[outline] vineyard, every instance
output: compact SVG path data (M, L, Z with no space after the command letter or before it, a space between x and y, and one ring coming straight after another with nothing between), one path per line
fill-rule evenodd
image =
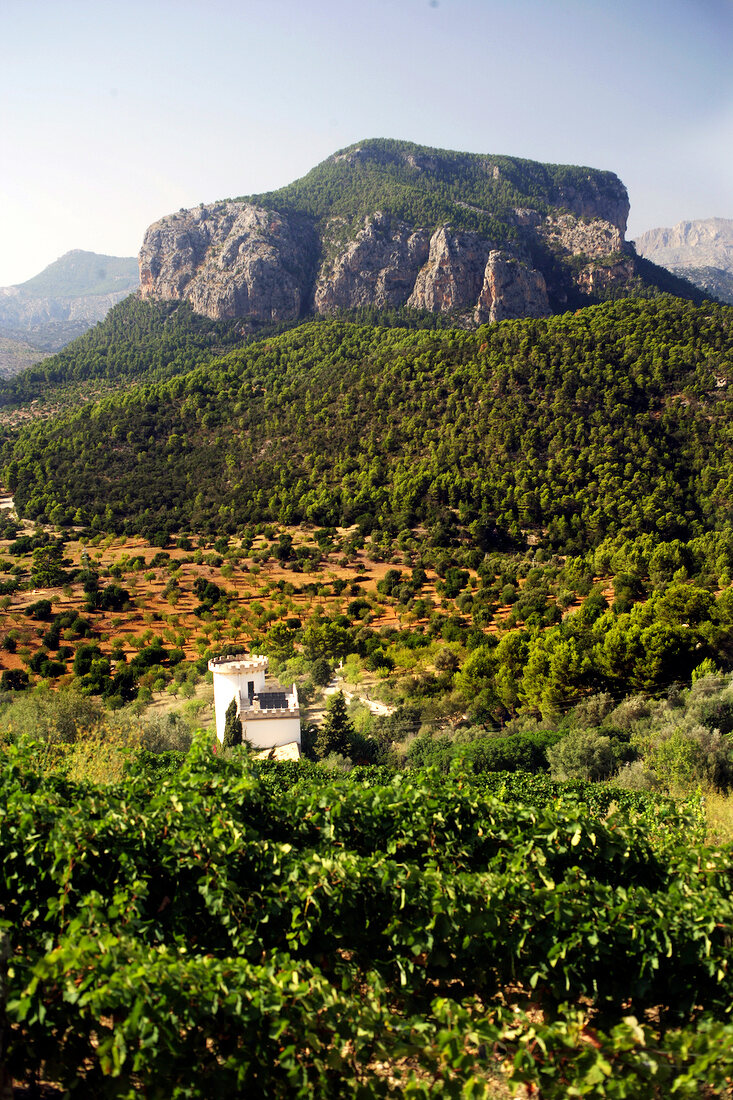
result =
M409 773L366 767L339 778L316 766L249 765L242 756L216 757L198 740L179 768L150 770L142 760L119 785L97 787L38 772L30 748L8 748L0 779L0 926L7 946L3 1056L13 1081L30 1086L44 1081L73 1096L175 1098L221 1096L508 1096L507 1088L542 1097L650 1097L724 1095L733 1066L731 942L733 869L727 850L705 848L699 805L587 784L552 784L546 777Z

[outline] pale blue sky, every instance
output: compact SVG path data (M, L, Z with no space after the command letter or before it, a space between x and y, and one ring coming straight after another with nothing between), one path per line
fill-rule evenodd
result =
M74 246L121 256L137 253L147 224L170 211L219 198L272 189L291 181L336 150L366 137L392 137L464 151L511 154L545 161L582 164L616 171L628 187L632 205L629 235L689 218L733 217L733 0L310 0L124 0L0 0L0 286L22 281Z

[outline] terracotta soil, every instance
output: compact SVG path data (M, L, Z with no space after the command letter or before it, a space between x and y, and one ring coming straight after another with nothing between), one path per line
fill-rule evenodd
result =
M0 610L0 639L13 630L19 635L15 654L0 648L0 670L26 667L20 649L36 652L50 623L37 621L24 614L29 606L41 599L50 600L54 616L74 609L92 625L104 652L120 642L128 659L138 651L137 639L161 635L167 648L182 648L188 661L201 657L195 640L221 648L228 645L233 652L248 648L249 636L244 615L256 601L266 606L289 601L293 606L285 617L300 617L304 622L318 606L325 613L341 612L353 597L349 587L357 583L366 596L375 596L378 582L393 568L409 574L410 567L397 563L371 561L362 551L345 565L338 564L342 551L335 551L312 572L298 572L274 560L261 563L256 574L250 563L246 570L235 566L231 577L222 576L221 567L193 560L194 551L174 547L165 549L171 561L179 563L181 595L174 607L163 594L171 576L167 563L151 570L150 564L161 550L140 538L106 539L97 546L69 540L64 549L66 570L82 568L82 551L86 552L90 566L100 573L100 588L115 583L129 591L131 608L123 611L86 611L82 584L19 591L4 599L9 606ZM208 623L194 613L200 602L193 592L193 584L200 577L217 585L231 596L227 618ZM299 590L312 583L324 588L341 579L348 583L341 596L294 591L290 596L273 587L280 582ZM144 565L117 577L104 574L124 556L129 560L142 557ZM372 622L373 628L402 625L395 610L387 606ZM10 541L0 539L0 556L19 562L29 573L33 555L17 558L9 554ZM295 546L314 543L310 534L298 528L291 528ZM60 643L74 649L87 639L62 637ZM425 595L435 600L434 578L422 589ZM243 614L241 629L232 628L231 621L236 611ZM256 552L267 540L257 537L250 553ZM204 558L214 553L210 548L202 551ZM73 657L66 661L69 672ZM155 574L147 580L145 573Z

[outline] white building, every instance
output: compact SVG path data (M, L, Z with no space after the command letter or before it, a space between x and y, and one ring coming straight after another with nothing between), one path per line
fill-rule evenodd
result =
M300 747L300 714L297 690L294 684L290 692L274 681L267 682L268 658L262 655L241 655L212 658L207 665L213 676L217 738L223 743L226 712L232 701L236 699L237 713L242 723L243 739L259 750L295 743Z

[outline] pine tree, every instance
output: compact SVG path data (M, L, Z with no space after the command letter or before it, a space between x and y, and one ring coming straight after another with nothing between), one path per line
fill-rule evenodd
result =
M355 733L353 726L347 714L346 703L342 692L338 692L334 696L323 724L318 733L315 745L315 753L318 758L322 759L332 753L337 753L343 756L348 755L349 744Z
M226 710L223 743L223 747L232 747L242 744L243 734L242 723L240 718L237 713L237 701L234 697Z

